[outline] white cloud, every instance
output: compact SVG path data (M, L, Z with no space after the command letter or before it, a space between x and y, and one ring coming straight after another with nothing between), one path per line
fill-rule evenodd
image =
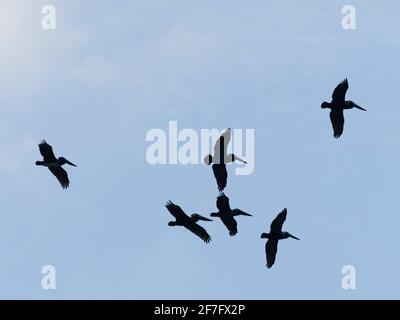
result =
M20 93L18 94L30 93L36 89L37 79L40 75L40 70L42 63L40 46L38 45L37 32L35 32L35 27L39 30L39 24L34 22L30 13L33 9L32 4L25 1L16 0L14 1L1 1L0 6L0 50L1 54L0 67L0 81L1 93L3 97L8 93ZM26 81L30 79L35 81Z
M37 1L12 0L14 1L0 1L0 50L1 54L0 65L0 99L30 97L40 92L49 75L53 70L53 62L59 61L61 56L67 55L77 48L85 40L85 33L77 30L68 30L58 25L55 31L44 30L41 25L41 20L43 16L41 12L42 5ZM58 64L62 67L68 67L62 64Z
M217 38L216 33L197 32L186 27L180 26L182 27L175 27L170 30L159 38L156 45L157 49L166 57L183 59L186 61L195 62L199 60L207 59L218 51L221 47L222 39Z
M84 38L81 32L59 28L54 31L44 31L41 26L41 1L28 1L18 0L8 1L0 0L0 110L0 175L7 174L20 174L25 166L26 159L30 159L29 155L37 146L37 142L29 128L21 128L17 123L19 114L33 108L33 98L43 93L46 85L55 71L53 65L69 68L58 62L63 56L67 55L77 48Z
M23 172L24 163L29 157L37 146L37 144L33 137L28 134L21 134L17 135L4 125L0 124L0 145L1 149L0 158L0 175L7 174L19 174Z

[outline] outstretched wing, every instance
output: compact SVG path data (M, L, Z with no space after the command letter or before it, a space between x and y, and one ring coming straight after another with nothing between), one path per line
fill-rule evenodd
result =
M44 140L43 139L39 145L39 149L44 161L49 162L53 162L57 161L57 160L53 152L52 146L51 146Z
M345 96L347 91L349 87L347 79L345 79L340 83L338 84L334 90L332 95L332 99L334 102L341 103L345 101Z
M231 138L231 128L227 128L224 132L216 142L214 148L214 162L217 163L221 163L224 161L218 162L216 162L220 160L221 156L224 156L227 152L227 148Z
M272 222L270 226L271 232L278 233L280 233L282 230L283 223L285 222L287 214L287 209L285 208L280 212Z
M60 166L56 166L58 167L50 167L48 168L56 178L57 178L61 185L63 189L67 189L68 188L70 183L67 172Z
M219 196L217 198L216 205L220 212L221 211L230 211L229 199L222 191Z
M212 168L217 184L219 192L220 191L224 190L227 184L227 176L228 176L225 164L214 164L213 163Z
M344 119L343 110L341 109L335 109L330 111L330 118L333 130L333 134L334 138L338 138L342 135L344 127Z
M200 238L206 243L208 243L211 241L211 237L204 228L197 224L198 223L192 222L194 223L189 223L185 225L186 228L195 234Z
M181 207L173 203L169 200L165 206L172 215L178 220L182 220L190 218L186 215L186 214L181 208Z
M278 244L278 240L273 240L269 239L266 244L265 247L267 263L267 268L271 268L273 265L275 261L276 257Z

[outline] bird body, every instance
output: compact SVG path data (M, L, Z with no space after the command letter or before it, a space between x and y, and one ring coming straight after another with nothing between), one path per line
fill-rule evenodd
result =
M175 221L171 221L167 224L170 226L182 226L198 236L200 238L206 243L208 243L211 241L211 237L204 228L197 224L198 220L206 221L212 221L212 220L195 213L189 217L181 208L181 207L173 203L169 200L165 206L171 214L175 217Z
M239 209L230 209L229 199L222 191L217 198L217 207L219 211L214 213L211 213L210 216L220 218L221 220L228 230L230 236L235 236L238 232L237 226L237 222L234 217L241 215L247 216L251 216L251 215Z
M277 233L271 232L269 233L265 233L261 234L264 236L261 238L266 238L272 240L281 240L286 239L293 236L289 235L291 234L287 232L283 232Z
M226 165L223 163L219 163L221 164L213 164L212 167L213 173L217 183L218 189L220 191L224 190L227 184L228 173L227 172Z
M290 238L297 239L295 240L300 240L300 239L292 235L288 232L282 231L282 227L287 215L287 208L280 212L270 225L270 233L262 233L260 238L266 238L268 240L265 246L265 250L266 254L267 264L266 263L267 268L271 268L275 262L279 240Z
M321 108L325 109L326 108L330 108L330 118L334 134L334 138L339 138L343 132L345 119L344 118L343 110L348 109L356 108L361 110L366 111L366 110L350 100L345 101L345 96L347 91L349 87L347 79L346 79L339 83L336 87L332 95L332 102L326 102L326 101L321 104Z
M52 161L36 161L36 165L40 166L51 167L60 167L63 165L68 163L69 164L73 166L76 166L68 162L63 158L61 157Z
M58 180L60 183L63 189L67 189L70 183L67 172L61 167L66 164L77 167L77 166L65 158L63 157L56 158L53 151L52 147L43 139L39 145L39 150L43 158L43 161L36 161L36 166L43 166L47 167Z
M223 212L225 213L219 213L219 216L221 220L225 226L229 231L229 235L231 236L235 236L238 232L237 226L237 222L234 218L232 214L228 212Z
M218 188L219 191L223 191L227 184L227 178L228 176L226 168L226 163L231 163L237 160L238 161L243 163L247 163L247 162L234 154L228 154L227 150L231 137L231 129L227 128L214 145L214 155L208 155L204 158L204 162L208 165L213 164L212 168L214 176L217 182Z

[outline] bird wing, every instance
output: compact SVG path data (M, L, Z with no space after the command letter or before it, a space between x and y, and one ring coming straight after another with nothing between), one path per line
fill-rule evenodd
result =
M212 221L212 220L203 216L199 214L193 214L192 213L191 218L194 222L200 221L198 220L207 221Z
M252 215L241 210L236 208L237 209L233 209L232 212L233 214L231 215L236 216L241 215L248 216L252 216Z
M63 189L67 189L69 186L70 181L69 180L67 172L60 166L56 166L58 167L50 167L48 168L56 178L57 178L61 185Z
M229 211L230 211L229 199L222 191L219 196L217 198L216 205L220 212Z
M219 138L216 142L214 148L214 161L217 161L216 157L224 156L227 152L227 148L231 138L231 129L229 128L227 128Z
M165 206L172 215L178 220L184 220L189 218L186 214L181 208L181 207L173 203L169 200Z
M224 190L227 184L227 176L228 176L225 164L213 164L212 167L213 172L218 186L218 190L220 191Z
M211 237L203 227L194 222L191 222L191 223L184 224L186 228L195 234L200 238L206 243L208 243L211 241Z
M331 124L332 124L334 138L338 138L342 135L344 127L344 119L343 110L339 109L341 110L333 109L335 110L331 110L330 115Z
M236 220L232 217L234 216L222 216L221 219L224 224L229 231L229 235L231 236L235 236L238 233L237 224Z
M270 239L269 239L266 244L265 247L267 263L267 268L271 268L273 265L275 261L276 257L278 244L278 240Z
M57 160L53 152L52 146L51 146L44 140L43 139L39 145L39 149L44 161L53 162L57 161Z
M346 93L349 87L347 79L344 79L342 82L337 85L333 92L332 96L332 100L335 102L344 102Z
M286 208L280 212L272 222L270 226L271 232L278 233L280 233L282 230L283 223L285 222L287 214L287 210Z

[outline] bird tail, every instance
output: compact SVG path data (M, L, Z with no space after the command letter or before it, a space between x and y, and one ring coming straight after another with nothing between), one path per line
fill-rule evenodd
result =
M325 109L326 108L330 108L330 103L329 103L325 101L321 104L321 108Z

